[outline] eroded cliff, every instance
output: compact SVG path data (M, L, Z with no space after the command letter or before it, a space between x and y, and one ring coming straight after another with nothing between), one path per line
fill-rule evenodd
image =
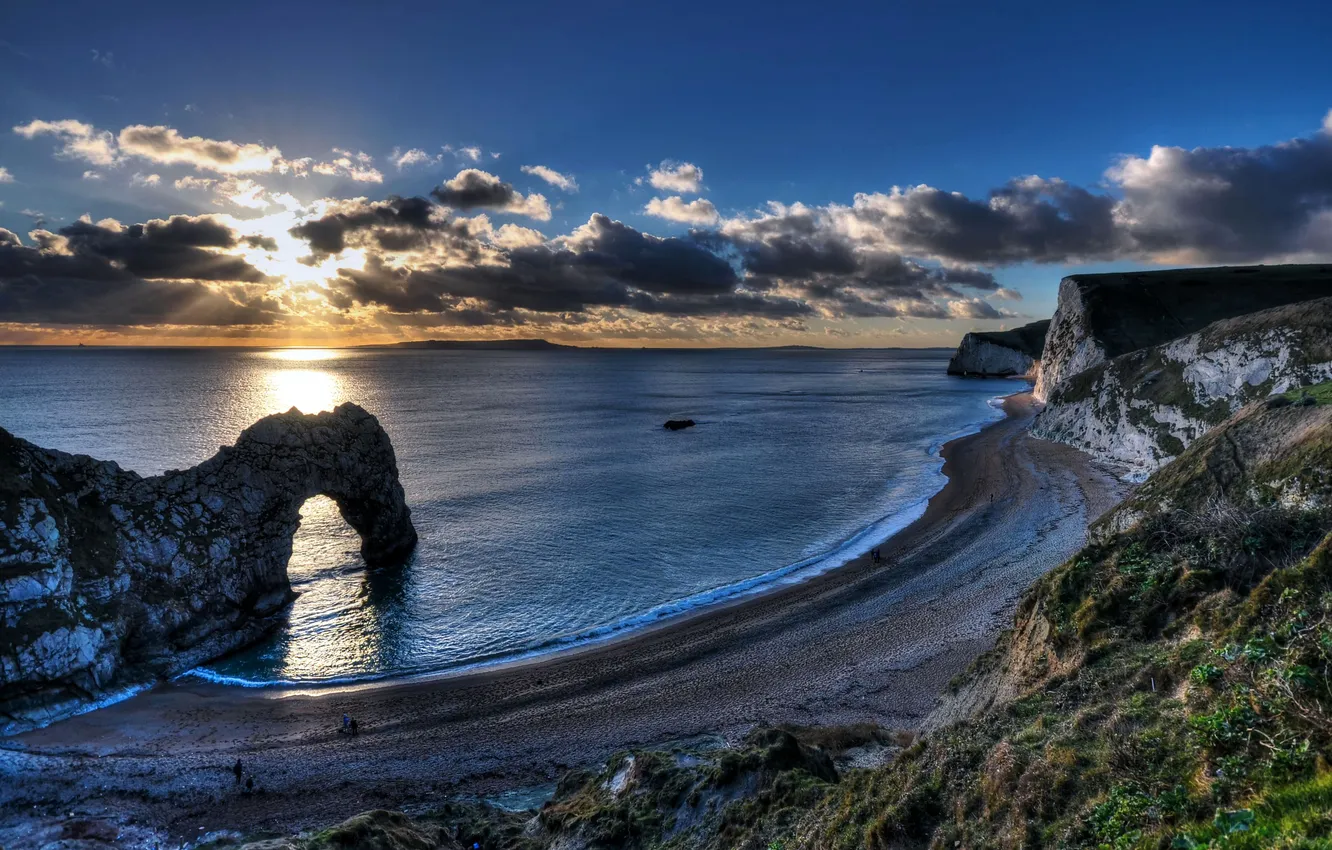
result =
M1056 309L1047 334L1035 391L1038 400L1047 401L1063 382L1110 359L1197 332L1213 322L1278 306L1332 295L1332 265L1284 265L1274 266L1226 267L1069 276L1061 281Z
M106 693L175 674L252 642L277 624L292 595L286 571L302 503L316 494L332 498L349 524L362 535L362 555L371 567L399 565L417 543L389 438L374 416L354 404L344 404L334 411L306 416L295 410L262 419L210 459L190 469L144 478L111 462L41 448L0 429L0 732L11 733L73 713Z
M1037 436L1074 445L1098 458L1127 467L1130 477L1139 480L1180 454L1191 443L1251 401L1332 378L1332 297L1265 310L1213 323L1196 333L1116 357L1066 378L1050 392L1047 405L1032 427Z
M1009 331L993 332L974 332L966 334L947 367L948 374L984 377L1007 377L1033 374L1035 364L1039 362L1050 320L1042 320Z

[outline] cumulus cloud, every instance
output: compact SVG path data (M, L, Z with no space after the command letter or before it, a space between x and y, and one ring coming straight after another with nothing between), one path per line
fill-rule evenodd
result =
M0 166L0 183L10 183L14 182L14 178L11 172L6 167Z
M379 183L383 181L383 174L372 166L373 157L363 152L354 153L334 147L335 158L331 161L315 163L311 166L311 170L318 174L330 176L344 176L358 182L370 182Z
M422 149L414 148L404 151L394 148L390 155L389 160L399 171L416 166L427 166L436 164L442 159L442 154L431 155Z
M103 174L95 170L85 170L82 175L82 180L93 181L98 181L103 179Z
M130 181L131 185L143 187L157 186L160 182L161 178L159 174L154 173L150 174L145 174L137 172L132 176Z
M140 157L159 164L181 164L225 174L238 174L270 172L278 169L283 160L280 149L259 144L209 139L197 136L185 137L173 128L165 126L132 125L121 130L117 139L122 154Z
M384 251L404 251L426 247L432 233L443 233L469 238L467 227L448 220L428 199L417 197L408 198L393 197L381 202L367 202L361 199L341 203L319 218L307 220L290 229L291 234L308 242L314 256L320 257L340 254L351 244L370 245Z
M725 221L717 232L695 232L694 238L717 251L735 255L751 287L766 290L791 291L818 304L825 317L909 316L923 318L948 318L948 302L972 297L962 290L993 292L999 288L991 272L956 264L929 265L898 253L881 241L849 227L841 208L818 208L801 205L773 205L768 214Z
M648 181L652 187L663 191L696 194L701 190L703 178L703 170L696 165L685 162L675 162L668 160L662 162L659 167L650 171Z
M515 190L513 186L500 180L497 176L478 169L466 169L459 172L455 177L432 190L431 195L444 205L460 210L485 209L527 216L542 221L550 221L551 211L547 198L535 192L525 196Z
M550 184L567 192L578 192L578 185L573 176L561 173L543 165L523 165L520 170L525 173L536 176Z
M13 132L28 139L32 139L39 135L52 135L61 143L56 154L63 158L83 160L93 165L106 166L116 165L119 159L115 139L110 132L99 130L91 125L71 119L56 121L33 120L27 124L13 126Z
M374 257L363 270L343 269L335 285L347 304L374 305L396 313L456 311L465 307L474 321L509 322L518 310L541 313L579 313L595 308L622 308L649 314L692 316L719 315L808 315L811 308L795 299L747 291L728 262L687 239L653 237L599 214L568 236L554 242L510 248L492 262L395 268Z
M1332 255L1332 230L1326 218L1332 214L1332 131L1325 127L1311 136L1255 148L1153 146L1148 156L1124 155L1105 172L1107 189L1090 190L1058 179L1033 176L1013 179L978 199L924 185L856 195L851 206L831 205L820 209L820 226L861 244L943 262L997 266L1028 262L1046 264L1125 260L1202 264L1311 260Z
M676 222L699 225L708 225L717 223L720 217L715 207L710 201L700 198L686 203L680 196L672 196L665 198L652 198L643 210L647 214Z
M83 219L56 232L37 230L31 234L36 246L25 246L9 231L0 234L0 322L63 324L130 325L176 324L189 325L266 325L278 319L280 305L263 295L265 276L241 258L224 252L241 244L241 238L227 225L207 217L176 216L125 227L111 220L95 224Z

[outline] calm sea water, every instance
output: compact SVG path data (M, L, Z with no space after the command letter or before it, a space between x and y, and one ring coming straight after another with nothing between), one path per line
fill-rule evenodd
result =
M307 501L289 573L299 595L286 628L268 642L199 671L201 675L246 684L329 681L463 667L601 637L696 606L839 565L913 520L943 482L936 450L942 442L995 418L995 384L947 377L945 352L861 351L656 352L652 351L486 352L0 349L0 426L47 447L106 458L146 475L201 462L259 417L295 406L308 413L353 400L377 415L392 437L421 544L401 572L367 574L355 537L327 498ZM695 418L698 427L674 433L661 429L663 420Z

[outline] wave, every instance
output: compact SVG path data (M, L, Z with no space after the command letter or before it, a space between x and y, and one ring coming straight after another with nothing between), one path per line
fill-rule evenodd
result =
M1024 389L985 400L990 414L930 443L928 453L935 463L933 474L937 487L867 525L829 549L760 575L660 604L614 622L555 637L526 648L474 658L452 665L420 667L315 679L288 680L274 679L256 680L222 674L202 667L189 670L180 675L222 685L252 688L324 688L368 684L389 679L400 680L454 676L496 666L533 660L551 654L601 643L705 609L808 580L842 566L877 547L923 516L930 500L941 491L947 480L942 474L942 448L950 442L971 435L1004 418L1002 407L1005 398Z

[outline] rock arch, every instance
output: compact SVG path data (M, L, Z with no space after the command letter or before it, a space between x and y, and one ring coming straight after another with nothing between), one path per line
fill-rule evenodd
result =
M0 731L9 733L69 714L108 691L181 672L257 640L279 623L292 595L286 571L303 502L317 494L330 497L362 540L361 553L372 568L400 566L418 541L399 479L392 443L374 416L352 403L310 416L295 410L261 419L209 460L189 469L145 478L109 462L43 449L0 430Z

